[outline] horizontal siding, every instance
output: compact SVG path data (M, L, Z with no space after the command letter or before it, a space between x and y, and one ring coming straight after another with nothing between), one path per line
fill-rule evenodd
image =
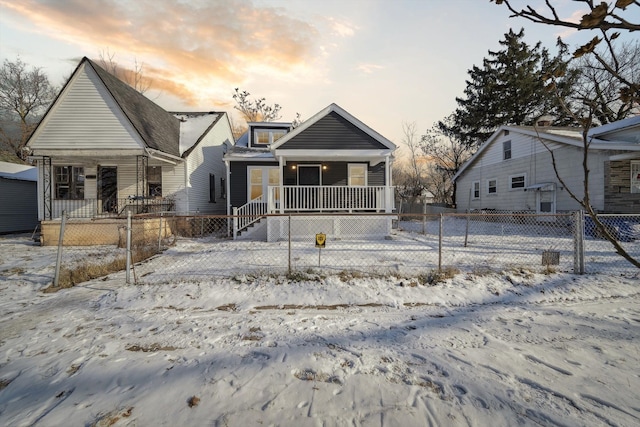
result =
M319 120L308 128L282 145L280 149L324 149L328 150L351 149L388 149L383 144L373 138L344 118L335 112L331 113Z
M25 181L10 179L0 178L0 233L8 233L26 231L33 231L38 223L37 183L32 181Z
M230 178L231 182L229 198L230 198L230 207L239 207L247 203L247 166L276 166L279 164L275 162L230 162Z
M579 209L579 206L562 187L553 169L551 155L546 149L540 150L533 146L532 154L528 156L521 156L500 162L499 166L490 159L485 164L483 156L457 180L456 204L459 210L474 209L523 210L536 210L536 191L525 191L521 189L510 189L510 175L526 174L527 185L546 182L556 183L556 211L566 211ZM560 174L566 185L579 197L583 197L584 177L582 166L582 149L577 147L563 146L554 150L554 153ZM608 156L608 153L594 152L589 155L590 185L589 189L592 205L601 211L604 207L604 163ZM472 200L469 206L469 194L473 181L480 181L480 198ZM487 180L497 178L497 194L487 194Z
M226 169L222 158L226 149L226 144L231 144L234 139L226 118L222 117L203 139L190 153L187 159L188 180L187 187L190 212L213 213L226 213L226 200L221 198L223 189L219 178L226 178ZM215 175L215 202L210 202L210 174Z
M31 148L37 153L37 149L65 149L102 150L135 149L141 148L139 138L119 108L93 70L85 64L58 99L56 103L38 129L34 139L30 143Z

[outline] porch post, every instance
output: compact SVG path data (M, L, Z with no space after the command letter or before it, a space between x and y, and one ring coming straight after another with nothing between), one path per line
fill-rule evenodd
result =
M285 201L284 192L284 188L283 184L284 178L284 160L282 156L278 156L279 164L279 194L280 198L279 203L279 211L281 214L284 213L284 199Z
M52 199L52 183L53 179L52 164L51 157L45 156L42 159L41 167L42 173L42 179L43 215L43 220L49 220L53 219Z
M393 200L392 174L391 171L390 157L388 154L385 158L385 173L386 177L385 198L385 212L388 213L392 212Z

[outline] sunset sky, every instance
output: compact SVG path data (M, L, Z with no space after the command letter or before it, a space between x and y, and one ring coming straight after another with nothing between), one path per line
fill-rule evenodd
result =
M484 0L262 0L0 0L0 60L21 58L25 63L43 68L54 85L62 85L84 55L97 60L102 52L110 52L121 66L130 67L136 61L143 64L145 76L153 80L152 90L145 94L167 110L205 111L216 110L234 112L232 94L236 87L283 106L281 121L292 121L298 111L305 120L333 101L394 142L402 141L402 122L416 122L420 134L455 110L455 97L462 95L468 70L487 56L487 51L499 49L498 42L511 27L517 31L524 26L527 43L532 45L539 41L552 49L559 34L572 48L592 37L593 33L567 31L561 28L532 24L520 18L510 18L507 8ZM554 1L562 17L577 19L586 11L576 9L582 4L567 0ZM522 4L543 3L533 0Z

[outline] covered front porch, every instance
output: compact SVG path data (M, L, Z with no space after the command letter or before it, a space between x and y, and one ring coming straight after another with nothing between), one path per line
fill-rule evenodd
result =
M63 214L68 218L88 218L126 217L129 212L136 214L175 211L177 198L170 181L163 176L163 171L175 174L175 166L181 166L177 161L143 155L117 156L99 156L82 155L33 156L31 159L38 168L39 180L38 205L39 221L59 220Z
M390 213L395 210L394 186L343 186L279 185L277 186L268 186L265 194L261 194L246 204L238 208L233 208L234 223L233 230L234 239L240 233L269 215L293 213L344 214Z

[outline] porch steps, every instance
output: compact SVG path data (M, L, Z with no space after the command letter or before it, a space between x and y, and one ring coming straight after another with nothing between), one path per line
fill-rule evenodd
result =
M267 237L267 221L264 217L254 222L244 229L238 232L237 235L236 240L251 240L266 241Z

